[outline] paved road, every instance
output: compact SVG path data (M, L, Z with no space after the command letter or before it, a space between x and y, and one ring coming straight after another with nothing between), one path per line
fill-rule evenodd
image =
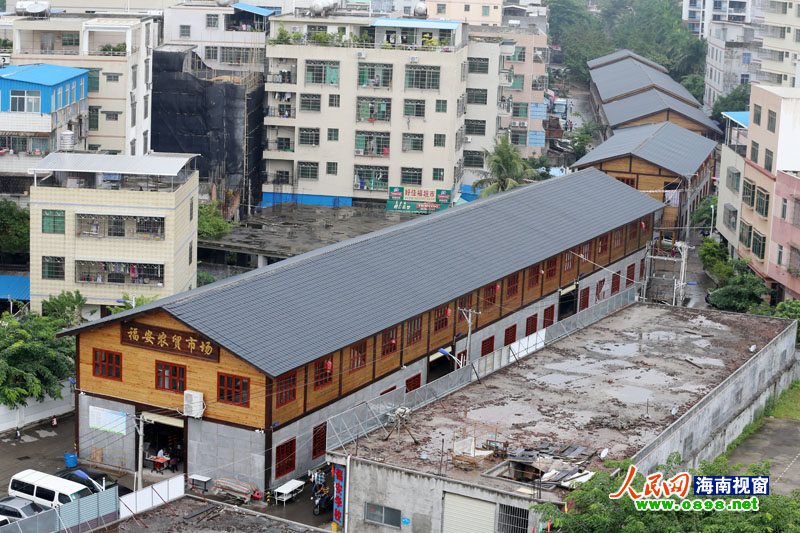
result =
M780 419L770 417L765 422L761 429L746 439L734 451L730 458L731 463L741 463L746 466L758 461L766 460L770 462L770 485L771 491L781 494L788 494L793 490L800 488L800 421Z

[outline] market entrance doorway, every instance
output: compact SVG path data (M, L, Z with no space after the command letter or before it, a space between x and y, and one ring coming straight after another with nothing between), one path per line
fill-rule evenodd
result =
M144 464L150 471L163 472L186 472L185 456L186 444L185 419L144 411L139 414L144 420Z

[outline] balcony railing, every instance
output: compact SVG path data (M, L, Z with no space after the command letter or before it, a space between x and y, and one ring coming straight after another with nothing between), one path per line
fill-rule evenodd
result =
M374 178L367 178L355 176L354 181L354 190L380 191L384 191L388 190L388 181Z
M279 185L290 185L294 184L294 175L290 172L268 172L266 175L266 183L270 184Z
M163 287L164 279L164 265L157 264L99 261L80 261L75 261L75 279L76 283L100 284L125 284L143 286Z
M388 147L370 147L368 146L364 148L355 148L354 155L358 156L373 157L384 158L388 158L390 154L390 151Z
M287 84L297 84L297 76L296 71L292 70L286 70L284 71L271 72L266 75L266 83Z
M269 106L265 111L265 116L279 118L296 118L296 108L292 106Z
M125 57L131 54L131 52L125 51L108 51L96 49L85 52L78 49L37 49L33 48L31 49L9 50L9 53L27 55L78 56L96 56L119 57Z
M360 41L360 39L353 41L347 38L343 39L337 35L329 34L331 38L323 38L311 36L306 36L300 39L291 39L279 42L277 39L269 39L270 46L283 45L318 46L325 47L337 47L363 49L399 50L421 52L432 52L451 53L460 49L464 45L442 44L435 45L425 44L392 44L388 42Z
M284 140L269 140L265 143L267 151L288 152L294 152L294 142L288 139Z
M164 239L165 226L163 217L139 217L133 216L76 214L76 236L80 238L122 238L160 241Z

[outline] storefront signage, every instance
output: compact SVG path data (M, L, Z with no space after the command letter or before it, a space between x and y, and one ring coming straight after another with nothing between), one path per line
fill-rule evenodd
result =
M343 465L333 464L333 498L334 502L333 513L333 520L342 527L344 524L344 503L346 476L346 469Z
M90 429L98 430L122 435L126 435L127 427L127 416L125 412L115 411L95 406L89 406L89 425Z
M389 211L400 211L418 213L428 213L444 209L448 206L452 198L451 191L446 189L429 189L414 187L389 187L389 196L386 209Z
M188 332L170 329L143 323L129 321L121 323L121 344L135 346L163 352L217 361L219 360L219 346L203 336Z

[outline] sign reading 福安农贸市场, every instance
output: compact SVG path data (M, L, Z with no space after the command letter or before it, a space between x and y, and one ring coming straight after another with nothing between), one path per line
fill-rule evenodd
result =
M389 198L387 202L386 210L393 211L401 211L417 213L428 213L444 209L448 206L452 198L451 191L444 189L428 189L416 187L396 187L389 187Z
M158 326L129 321L121 322L121 344L130 345L175 354L200 358L215 361L219 361L219 346L203 336L190 332L174 330Z

